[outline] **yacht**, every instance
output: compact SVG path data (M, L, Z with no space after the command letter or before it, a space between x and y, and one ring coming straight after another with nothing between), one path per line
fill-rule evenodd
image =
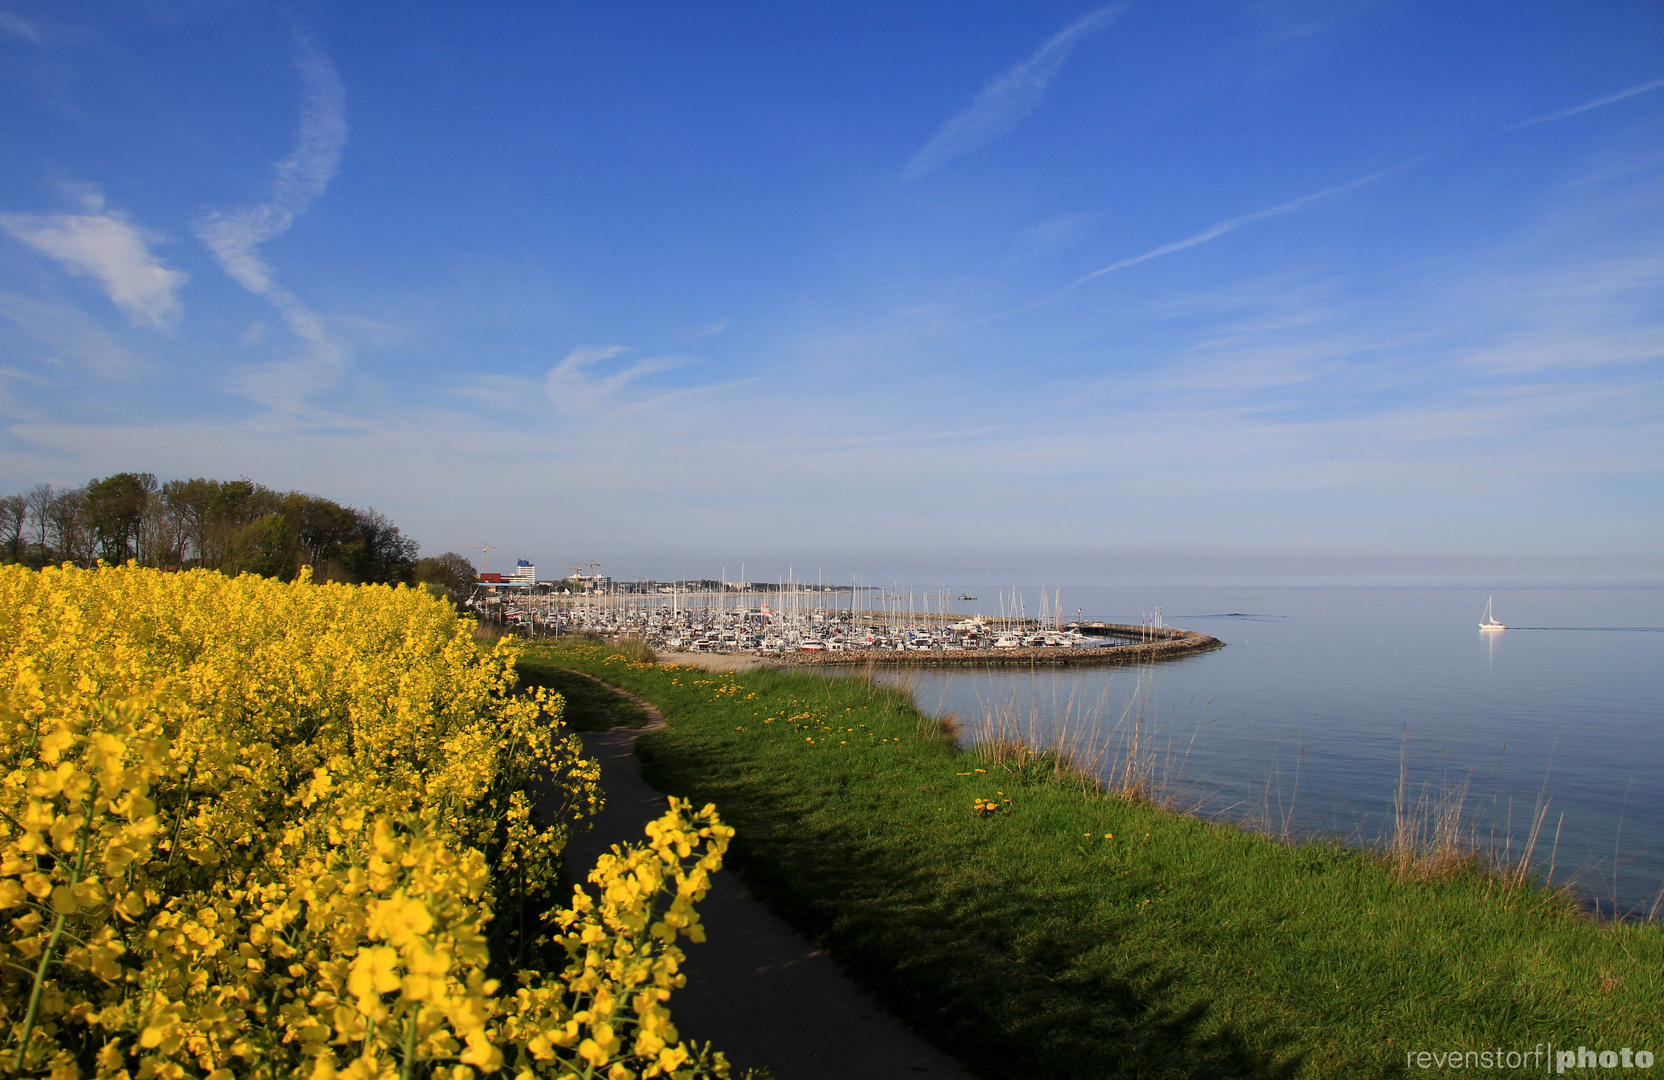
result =
M1505 630L1506 626L1495 619L1492 610L1492 598L1488 597L1483 621L1479 624L1482 631L1498 631Z

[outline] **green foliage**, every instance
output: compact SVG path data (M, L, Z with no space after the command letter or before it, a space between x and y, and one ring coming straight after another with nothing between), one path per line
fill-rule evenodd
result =
M222 481L199 478L158 483L149 473L118 473L73 490L41 485L27 494L0 498L0 561L38 567L66 562L89 567L98 558L116 566L132 558L144 565L167 568L202 568L294 580L304 566L313 567L315 580L369 583L411 582L419 544L404 535L390 519L373 509L358 509L299 492L279 492L245 479Z
M147 505L157 486L154 474L122 472L106 478L90 480L85 489L86 513L98 547L100 557L113 564L119 564L136 555L141 526Z
M470 560L456 552L445 552L442 556L419 559L413 567L413 580L458 604L468 599L479 579L478 574Z
M646 722L647 716L644 710L634 702L608 689L589 677L567 669L536 655L525 655L517 662L516 671L520 686L547 690L559 694L565 703L563 721L576 731L602 731L617 727L639 728Z
M1655 1048L1658 1015L1664 1011L1664 933L1658 926L1593 923L1560 896L1469 870L1437 881L1403 880L1379 855L1330 843L1295 845L1058 782L1051 772L961 752L904 695L857 678L765 671L733 675L633 664L613 648L535 646L527 655L592 673L649 700L667 716L669 729L640 739L649 779L669 793L717 802L738 833L730 863L755 893L807 936L824 943L852 973L938 1046L988 1077L1399 1076L1408 1050L1530 1048L1537 1045Z

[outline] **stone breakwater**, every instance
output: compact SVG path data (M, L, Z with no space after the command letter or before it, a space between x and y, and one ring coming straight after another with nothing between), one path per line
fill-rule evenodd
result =
M785 666L843 666L873 664L926 667L1007 665L1028 666L1050 665L1113 664L1172 658L1222 648L1224 643L1208 635L1169 628L1150 629L1133 626L1108 628L1148 636L1154 639L1107 646L1084 648L1041 647L934 650L837 650L787 653L769 656L765 662Z

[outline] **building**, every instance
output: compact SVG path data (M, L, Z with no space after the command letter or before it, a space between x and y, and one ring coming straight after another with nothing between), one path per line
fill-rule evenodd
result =
M507 583L515 586L532 587L536 582L536 574L535 567L531 562L523 559L517 561L516 567L506 578Z
M587 575L579 571L568 576L565 580L566 585L574 592L584 594L603 593L608 592L613 580L607 576L594 573Z

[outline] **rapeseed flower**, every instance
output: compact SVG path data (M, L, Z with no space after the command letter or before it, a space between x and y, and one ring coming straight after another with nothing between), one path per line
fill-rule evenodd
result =
M518 644L510 637L483 651L454 609L423 592L126 568L0 570L0 812L0 1043L12 1072L69 1076L85 1061L101 1076L232 1076L255 1055L277 1075L580 1074L599 1049L603 1075L727 1074L722 1059L679 1043L664 1002L680 983L678 937L703 937L695 910L732 834L713 813L674 802L641 845L614 849L564 909L554 898L568 826L599 809L598 768L560 726L562 699L540 692L512 695ZM511 988L484 977L493 949L523 950L517 924L568 952L569 966L555 979L523 974ZM549 823L539 820L525 792L535 776L558 776Z

